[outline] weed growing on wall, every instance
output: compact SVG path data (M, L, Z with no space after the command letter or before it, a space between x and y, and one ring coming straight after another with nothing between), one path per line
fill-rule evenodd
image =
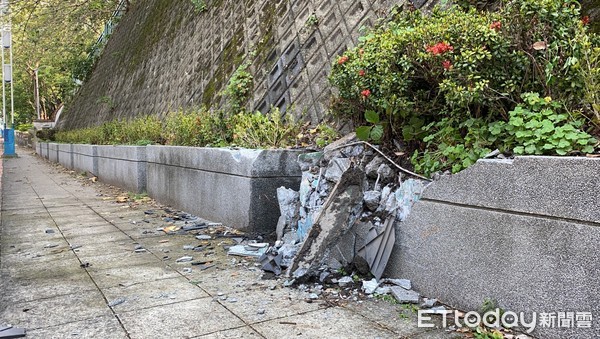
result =
M311 28L312 27L318 26L319 22L319 18L313 12L307 19L305 23L305 27Z
M410 7L396 8L390 21L361 37L358 46L339 57L333 63L330 82L340 91L332 106L336 114L359 125L356 133L360 138L377 142L403 141L416 169L426 174L448 169L457 172L469 166L493 149L516 154L571 154L592 152L597 143L589 134L600 135L598 107L599 38L589 32L580 15L578 2L569 0L525 0L509 2L495 12L478 11L471 1L463 1L463 6L453 6L446 10L436 9L428 16Z
M253 76L248 72L249 63L244 63L238 67L231 77L223 93L227 98L233 112L237 113L244 110L246 104L252 93L253 85Z
M207 10L207 5L205 0L191 0L192 3L196 12L199 13L201 13Z

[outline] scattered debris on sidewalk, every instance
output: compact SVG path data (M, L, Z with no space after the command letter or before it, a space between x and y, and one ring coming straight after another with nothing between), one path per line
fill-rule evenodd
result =
M120 297L109 302L108 305L110 307L114 307L121 304L125 303L127 301L126 298Z
M0 325L0 338L4 339L25 337L26 335L26 330L22 328L17 328L10 325Z

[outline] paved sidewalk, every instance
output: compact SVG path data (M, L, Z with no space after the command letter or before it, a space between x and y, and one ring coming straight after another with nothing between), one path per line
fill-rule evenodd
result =
M193 234L167 235L156 228L165 226L164 219L147 211L165 208L152 202L116 203L117 190L90 180L42 160L27 149L18 149L19 159L3 159L1 224L0 233L0 323L27 328L27 338L284 338L292 337L319 338L449 338L457 336L442 329L429 330L416 328L416 313L401 306L375 300L328 302L324 300L309 300L307 291L282 287L282 281L261 279L262 273L251 260L225 256L222 247L230 238L213 239L204 252L191 252L182 247L199 243ZM175 261L186 254L213 264L200 267ZM184 268L192 268L191 273L185 273Z

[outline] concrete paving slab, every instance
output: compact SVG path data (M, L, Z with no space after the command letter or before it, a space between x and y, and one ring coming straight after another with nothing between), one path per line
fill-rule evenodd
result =
M7 268L3 268L3 272L9 275L14 279L20 279L29 280L33 279L42 280L51 277L55 277L70 276L79 273L82 269L80 266L80 262L73 255L68 257L51 263L46 262L44 263L30 263L23 265L12 265ZM51 265L52 269L47 269Z
M65 214L64 216L54 215L52 217L55 222L59 227L67 229L81 225L106 222L106 220L99 216L92 213L88 213L84 210L85 211L71 211L71 214ZM72 217L75 215L77 216L77 221Z
M395 338L394 333L377 325L363 317L345 309L337 308L329 308L303 314L269 321L252 325L258 332L267 338L288 338L292 337L301 338Z
M232 315L227 309L217 302L209 298L199 299L117 314L132 339L139 338L178 338L198 336L235 328L245 325L242 321Z
M72 254L68 248L64 247L52 252L47 252L46 249L21 249L13 253L1 252L2 259L0 265L3 267L15 265L25 265L39 263L49 263L53 261L63 260L64 258L68 258L72 256Z
M408 339L452 339L461 338L461 336L458 336L456 332L450 331L443 329L432 329L434 330L425 331L421 333L409 336Z
M89 261L90 258L94 258L99 256L111 254L120 254L122 255L130 253L132 251L132 247L131 242L108 243L90 244L84 246L80 245L75 242L71 242L71 245L75 248L74 253L83 261Z
M83 320L97 316L108 316L113 315L107 306L104 299L99 291L88 291L85 293L78 293L44 299L12 304L7 304L5 308L0 311L0 319L17 327L22 327L30 330L42 328L60 324Z
M178 277L179 273L172 269L163 265L154 263L150 263L133 267L119 267L95 271L93 265L88 271L100 289L119 286L119 284L123 284L127 285L136 283L159 280L169 278Z
M119 231L116 227L105 222L101 223L87 225L83 225L76 227L65 229L61 227L61 230L65 237L70 240L79 236L89 236L105 234L114 232Z
M228 294L238 292L258 290L264 290L265 286L276 285L276 282L266 282L259 280L263 272L259 270L253 271L223 268L218 266L204 271L193 270L192 274L185 276L192 281L198 281L200 286L211 295L215 296L221 293Z
M27 248L27 246L36 246L40 242L52 242L65 240L57 227L48 225L49 226L43 225L41 227L37 226L29 229L24 229L20 232L7 232L2 234L2 244L8 247L13 246L21 248ZM54 233L47 233L48 230Z
M409 337L432 329L420 328L413 326L417 321L416 309L412 309L406 306L396 304L392 304L386 301L380 301L373 300L361 302L346 302L343 307L356 313L368 319L393 332L399 337ZM432 315L430 323L434 323L437 327L441 325L441 317Z
M301 314L317 310L324 307L322 303L318 301L307 303L308 295L297 290L291 289L282 289L278 288L274 290L267 288L263 289L240 293L223 294L223 296L217 296L218 301L228 308L246 322L250 324Z
M55 220L57 225L63 232L74 231L89 227L105 226L112 225L105 220L96 216L83 216L79 217L78 215L77 220L73 220L73 218L69 219L62 219Z
M39 201L32 200L24 201L20 198L20 202L14 201L9 201L3 202L3 210L8 211L41 211L45 209L43 204Z
M14 303L31 301L45 299L77 293L85 294L89 291L97 290L89 276L85 271L81 270L79 273L66 276L55 276L42 279L31 280L11 279L7 278L3 279L2 292L1 298L4 305Z
M129 236L122 232L115 229L111 232L107 233L91 234L79 235L71 237L67 237L67 240L72 244L76 244L84 246L91 245L95 245L97 246L101 244L105 246L109 247L113 244L129 243L133 241Z
M105 295L109 302L120 299L125 301L112 307L115 312L120 313L136 310L146 309L158 306L205 298L210 298L210 296L195 285L191 284L187 279L180 277L165 279L149 282L144 282L132 285L118 286L104 290Z
M128 338L127 334L118 321L114 316L110 315L111 316L96 317L80 321L32 330L27 332L27 338L42 338L53 339L76 338L91 338L114 339L124 339Z
M32 257L42 257L51 256L69 250L69 244L63 239L59 239L49 240L43 239L35 243L19 243L12 245L10 245L4 249L0 253L9 255L10 254L15 254L23 252L28 253L35 253ZM49 260L53 260L52 258L48 258Z
M48 211L43 207L39 207L41 208L29 209L25 212L22 210L2 210L2 220L8 222L16 220L24 220L22 221L31 220L35 220L40 218L44 218L48 217Z
M250 327L246 326L230 330L221 331L214 333L199 336L194 338L211 339L229 339L227 338L236 339L251 339L262 338L264 337Z
M101 255L89 255L91 256L80 255L79 258L84 261L90 264L90 270L99 271L114 268L124 268L147 264L156 263L160 262L156 256L148 252L136 253L132 250L120 253Z

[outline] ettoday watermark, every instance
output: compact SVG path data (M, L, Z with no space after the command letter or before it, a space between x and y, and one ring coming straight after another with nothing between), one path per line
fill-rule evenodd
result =
M529 334L538 327L543 328L591 328L593 324L593 314L589 312L531 312L533 313L503 311L496 307L496 309L483 313L473 311L465 313L453 310L418 310L418 327L429 328L436 327L432 321L432 314L442 315L442 327L449 327L448 319L453 320L453 325L459 328L464 327L476 327L482 324L489 328L513 328L517 327L522 328Z

